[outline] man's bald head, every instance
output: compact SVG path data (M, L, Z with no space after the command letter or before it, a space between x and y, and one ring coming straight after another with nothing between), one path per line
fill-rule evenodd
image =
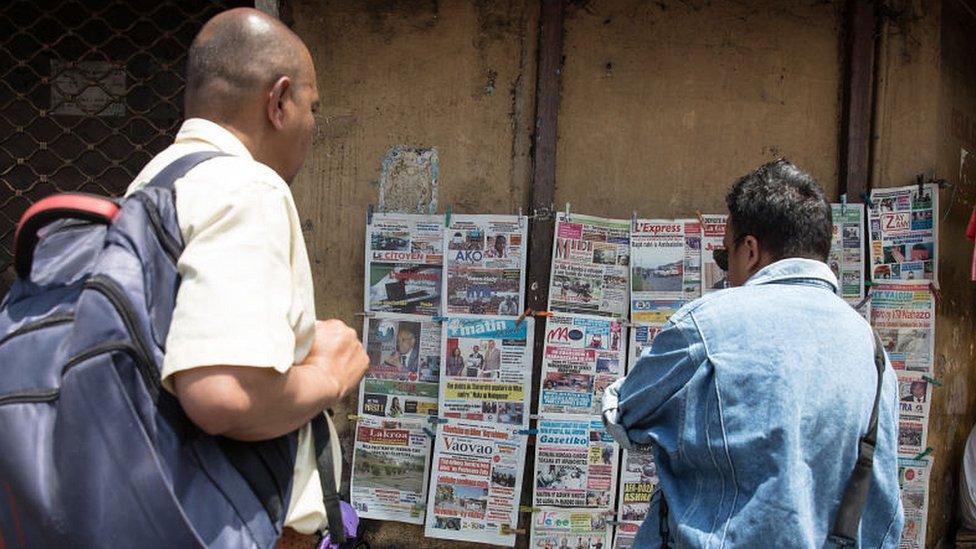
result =
M188 53L186 76L185 106L187 118L196 116L219 120L234 116L248 99L258 97L280 77L287 76L297 83L304 83L313 78L311 57L305 45L297 35L277 19L253 8L237 8L218 14L205 24L192 43Z

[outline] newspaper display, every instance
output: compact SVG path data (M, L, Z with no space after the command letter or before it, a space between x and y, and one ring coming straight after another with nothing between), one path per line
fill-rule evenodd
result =
M873 205L868 211L870 234L871 277L873 281L894 280L937 280L938 228L938 189L934 184L921 185L916 185L893 188L875 189L870 192Z
M377 313L372 317L365 318L363 331L364 345L370 361L370 366L360 385L359 414L365 416L423 418L437 415L441 353L441 326L423 317Z
M533 506L551 506L567 508L591 508L611 510L614 502L619 447L605 430L601 419L575 419L566 416L559 418L539 418L535 458L535 474L533 496Z
M933 371L935 315L935 298L928 283L903 283L878 283L872 287L871 323L876 329L888 354L893 368L897 371L914 372L931 376Z
M393 213L375 213L367 226L366 243L366 260L365 311L370 312L387 312L433 316L438 315L441 302L443 252L443 220L439 216Z
M618 220L575 214L568 215L560 211L556 217L549 297L549 310L555 312L596 315L623 318L627 316L629 304L628 292L629 288L630 220Z
M439 407L440 417L516 425L528 428L533 352L534 319L526 318L520 324L515 318L484 317L480 318L453 318L443 323L440 378L441 384Z
M518 316L524 309L524 301L527 217L510 215L455 215L444 232L445 272L443 294L445 315L485 315Z
M593 510L571 510L555 508L541 508L533 514L529 547L533 549L578 549L609 549L612 530L607 511Z
M604 389L623 375L625 367L626 339L624 327L620 321L605 318L574 315L557 314L547 319L545 332L546 336L541 371L542 376L538 410L540 414L567 414L599 416L602 411L602 398Z
M633 547L634 539L649 510L651 497L659 482L657 469L651 451L633 451L623 450L622 467L621 471L616 534L614 542L614 549L620 549Z
M864 275L864 204L832 204L833 230L831 248L828 259L828 264L838 280L838 295L853 305L859 304L865 296Z
M630 335L630 341L627 368L625 373L629 373L643 354L645 350L651 347L653 340L663 328L663 323L661 324L637 325L631 327L629 331Z
M516 533L510 531L517 528L526 446L526 437L517 433L518 427L469 422L451 422L437 427L430 492L425 523L425 537L514 546Z
M357 424L352 466L353 470L350 482L351 501L361 518L398 521L415 524L423 524L423 511L425 507L431 440L423 430L426 423L420 420L397 420L373 418L362 415Z
M899 458L899 480L902 504L904 509L904 527L899 545L899 549L923 549L925 545L927 522L929 481L932 465L932 460L907 459Z
M727 219L727 214L706 214L701 216L702 226L701 256L702 284L702 295L726 288L728 284L726 274L714 261L713 252L718 249L724 249L724 236Z
M663 323L683 304L701 296L701 223L696 219L661 220L636 220L631 235L631 321Z

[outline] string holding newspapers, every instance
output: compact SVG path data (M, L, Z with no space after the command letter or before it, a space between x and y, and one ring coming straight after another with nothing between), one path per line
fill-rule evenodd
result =
M599 415L604 387L635 368L671 315L689 302L728 285L712 254L723 246L727 216L712 213L677 219L610 219L567 212L555 215L548 309L538 379L533 379L534 318L524 317L528 220L525 216L372 214L367 225L363 338L371 366L361 384L351 486L353 504L364 518L424 524L427 537L513 546L518 534L527 533L532 547L630 548L660 484L652 451L622 451L604 429ZM901 547L923 547L931 458L925 459L932 388L938 248L937 188L916 186L872 190L870 204L833 204L834 229L828 264L838 280L837 293L877 328L899 382L899 451L906 524ZM531 514L521 517L520 506L529 438L534 437Z

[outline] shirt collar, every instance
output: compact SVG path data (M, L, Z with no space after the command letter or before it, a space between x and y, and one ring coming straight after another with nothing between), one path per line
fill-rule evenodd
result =
M790 283L806 281L813 281L823 283L830 287L832 291L836 292L838 285L837 278L829 267L824 262L803 258L787 258L775 262L765 267L750 277L745 285L756 285L772 283Z
M202 118L190 118L183 122L175 138L175 143L184 143L195 141L207 143L222 152L235 156L252 159L252 155L241 141L232 133L218 124Z

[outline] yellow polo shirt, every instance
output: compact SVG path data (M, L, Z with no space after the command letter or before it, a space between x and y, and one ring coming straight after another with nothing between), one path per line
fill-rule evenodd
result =
M219 125L200 118L185 120L173 144L153 158L130 185L127 195L140 188L167 165L188 153L215 149L234 156L214 158L195 167L175 183L177 216L186 247L177 264L182 279L167 340L162 375L163 385L172 392L172 373L199 367L218 365L262 367L284 372L304 360L312 345L316 317L311 272L300 222L290 189L274 170L254 160L240 140ZM309 425L300 429L292 490L285 525L308 535L327 525ZM337 487L341 477L341 455L334 425L328 420L334 441L333 452Z

